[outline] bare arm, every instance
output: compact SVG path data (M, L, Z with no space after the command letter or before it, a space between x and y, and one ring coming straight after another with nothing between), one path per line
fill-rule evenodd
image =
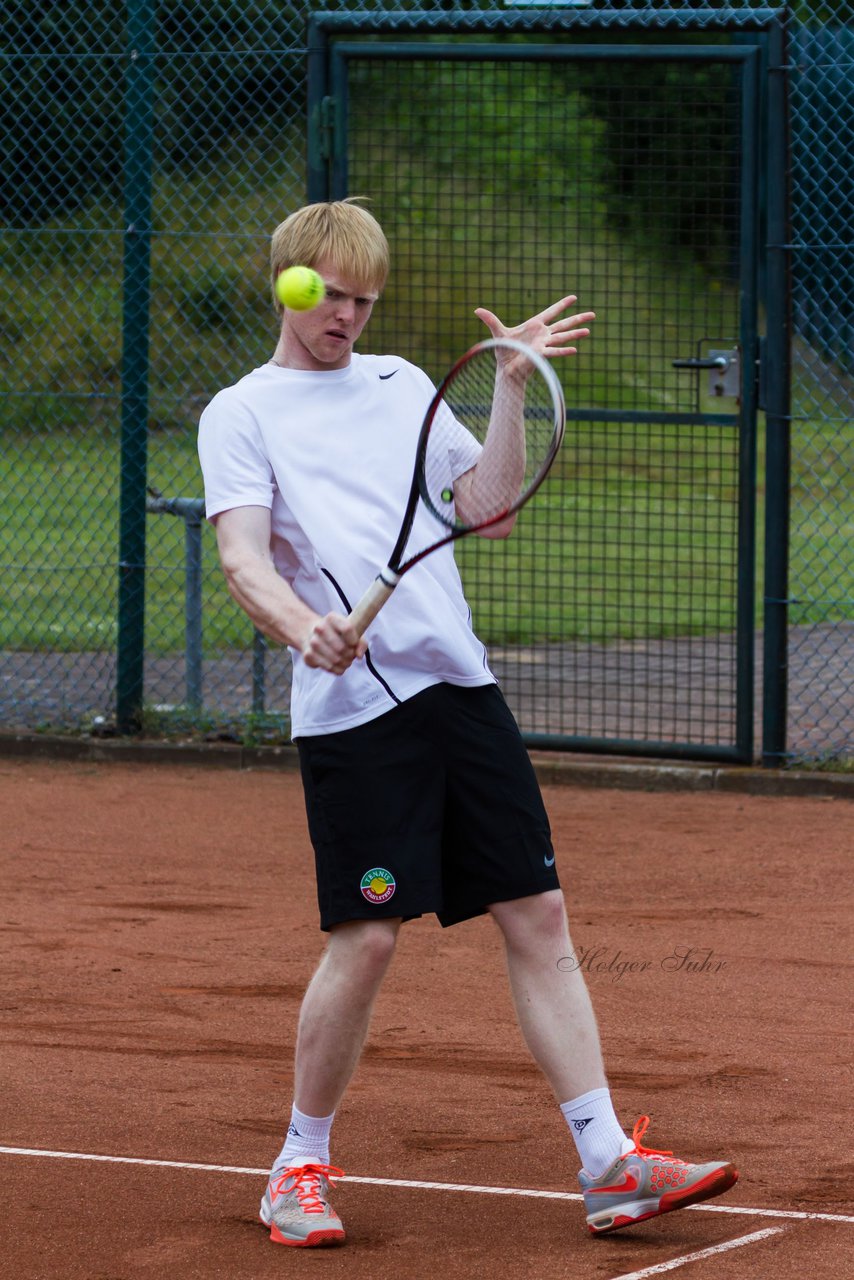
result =
M508 372L500 363L496 370L494 397L489 425L481 454L475 466L458 478L454 487L456 511L464 521L473 525L487 513L508 507L519 494L524 477L526 448L524 414L525 376ZM487 538L506 538L515 526L515 513L479 532Z
M271 519L269 509L262 507L249 506L231 509L216 516L215 522L220 559L230 593L258 629L277 642L291 646L302 654L307 665L342 675L355 659L364 655L367 646L342 614L332 613L321 616L301 600L275 569L270 549Z
M455 502L464 519L475 519L478 508L478 484L481 476L488 492L494 496L496 489L496 458L500 459L510 501L518 491L524 471L524 429L520 414L524 398L524 364L517 355L504 358L497 371L495 404L500 406L500 414L494 412L481 457L473 468L457 479L454 486ZM479 307L475 313L488 327L493 338L508 337L529 345L541 355L549 359L578 354L574 342L589 336L589 323L595 319L595 312L585 312L566 316L562 315L577 299L575 295L569 295L514 328L508 328L490 311ZM516 516L512 515L505 520L482 531L482 536L489 538L507 538L515 523Z

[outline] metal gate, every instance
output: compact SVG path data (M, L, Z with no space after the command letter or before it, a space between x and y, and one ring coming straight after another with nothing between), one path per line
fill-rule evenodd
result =
M392 276L366 336L366 350L395 350L437 375L482 332L473 308L485 304L512 325L570 291L598 314L594 332L579 358L560 363L568 404L568 437L557 471L506 544L485 546L472 539L458 553L476 628L489 644L494 666L530 746L743 761L752 758L754 717L756 436L759 350L760 139L764 37L681 36L674 42L601 38L594 30L543 37L493 13L488 31L421 39L418 32L378 34L373 13L370 38L360 38L357 15L318 15L309 35L309 199L367 195L392 244Z

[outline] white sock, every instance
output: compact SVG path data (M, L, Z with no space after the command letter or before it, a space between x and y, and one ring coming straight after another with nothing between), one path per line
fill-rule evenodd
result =
M601 1176L620 1156L633 1149L633 1144L623 1131L615 1114L609 1090L601 1087L565 1103L560 1107L575 1142L584 1171L594 1178Z
M302 1165L313 1159L325 1164L329 1163L329 1149L330 1133L335 1113L321 1118L306 1116L293 1105L291 1119L284 1145L273 1166L274 1170L279 1168Z

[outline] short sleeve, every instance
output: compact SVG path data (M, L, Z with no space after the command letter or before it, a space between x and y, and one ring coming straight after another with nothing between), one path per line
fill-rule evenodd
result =
M207 519L211 519L223 511L242 506L272 507L275 484L272 466L264 448L262 437L254 416L230 387L214 398L201 415L198 440L198 450L204 482Z
M476 465L482 451L482 446L462 423L456 419L446 405L441 403L437 413L432 434L441 444L442 448L447 451L450 467L451 478L456 479Z

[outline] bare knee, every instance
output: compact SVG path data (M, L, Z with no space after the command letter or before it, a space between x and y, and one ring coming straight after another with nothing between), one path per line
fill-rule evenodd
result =
M393 955L401 920L355 921L336 926L331 931L324 958L328 962L334 963L339 970L348 971L357 982L372 983L383 976Z
M556 889L508 902L493 904L489 909L505 938L507 945L514 948L535 949L556 942L563 942L568 936L568 927L564 899L560 890Z

